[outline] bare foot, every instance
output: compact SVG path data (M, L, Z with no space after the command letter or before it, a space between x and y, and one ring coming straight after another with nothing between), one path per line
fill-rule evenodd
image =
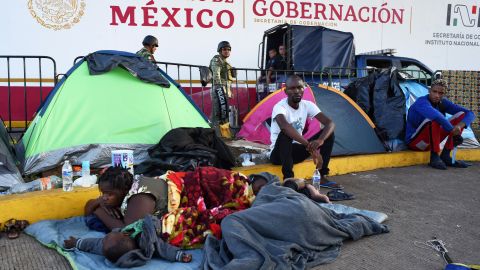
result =
M311 197L311 199L317 202L319 202L330 203L330 199L326 195L322 194L313 186L309 184L305 187L309 190Z
M187 253L183 253L181 258L181 262L186 263L188 263L192 261L192 255Z

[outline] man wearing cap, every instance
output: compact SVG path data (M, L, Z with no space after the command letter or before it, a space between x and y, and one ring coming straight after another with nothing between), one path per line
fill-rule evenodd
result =
M212 72L212 89L211 93L212 99L212 109L211 120L214 126L218 126L220 119L220 103L223 102L228 109L227 99L232 97L231 89L231 85L237 75L235 71L227 60L230 56L231 50L231 44L227 41L222 41L217 45L217 50L218 54L213 57L210 62L209 66ZM220 87L223 91L223 94L219 89Z
M152 62L156 62L156 61L153 55L155 52L158 46L158 40L154 36L148 35L144 38L144 39L142 43L144 47L136 53L138 55Z
M475 117L472 111L453 103L444 97L448 87L447 81L440 79L436 79L432 84L429 90L429 94L418 98L409 108L408 113L406 127L406 141L410 149L420 151L426 151L430 150L430 159L429 166L437 169L446 170L448 166L463 168L468 167L468 164L460 160L454 161L450 156L451 150L463 141L461 135L465 127L469 126ZM446 139L443 150L441 150L441 144ZM448 119L446 117L447 113L453 116Z
M317 105L310 101L302 100L305 86L304 81L298 75L292 75L287 78L285 92L287 97L278 102L274 107L272 111L271 140L271 148L270 160L273 164L282 165L283 178L285 179L294 177L293 164L301 162L311 155L322 177L322 184L329 182L324 176L328 175L329 171L328 167L330 158L334 143L334 132L335 124L331 119L321 112ZM303 135L305 125L307 118L316 118L323 126L322 130L308 140Z

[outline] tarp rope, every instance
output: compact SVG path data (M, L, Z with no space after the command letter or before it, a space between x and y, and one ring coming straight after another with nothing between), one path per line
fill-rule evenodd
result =
M447 253L448 253L445 242L441 240L434 238L434 239L423 242L418 241L414 241L414 245L421 248L428 249L433 249L440 253L442 257L447 265L447 269L461 269L459 268L449 268L449 265L458 266L462 266L461 270L462 269L480 270L480 265L476 264L470 264L454 263Z
M440 253L442 257L447 264L452 263L452 261L448 254L447 255L448 250L446 249L445 244L442 240L437 239L433 239L424 242L418 241L414 241L414 245L421 248L428 249L433 249Z

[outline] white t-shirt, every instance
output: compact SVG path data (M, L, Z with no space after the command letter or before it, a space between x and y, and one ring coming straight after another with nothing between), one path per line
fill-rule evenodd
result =
M271 143L270 150L272 151L274 147L279 134L281 130L278 124L275 119L276 115L283 114L285 117L287 122L292 125L293 128L296 129L299 134L302 135L305 125L307 118L311 118L316 116L317 114L321 112L317 105L310 101L305 100L301 100L299 104L299 108L297 109L292 108L288 103L287 98L284 98L275 105L272 111L272 117L271 115L272 122L270 130L271 134ZM294 141L296 143L300 143L295 141Z

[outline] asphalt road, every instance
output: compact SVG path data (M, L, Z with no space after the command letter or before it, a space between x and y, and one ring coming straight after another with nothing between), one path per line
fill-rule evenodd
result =
M425 166L417 166L401 168L383 169L367 172L337 176L332 179L344 185L347 192L353 192L358 199L345 202L345 204L360 208L385 212L389 217L385 224L390 226L391 233L365 238L355 242L346 242L340 255L335 262L315 268L324 270L344 269L445 269L445 262L436 251L421 244L436 237L444 241L450 257L456 262L474 264L480 264L480 249L477 244L480 239L480 196L480 164L476 163L473 167L465 169L450 168L446 171L435 170Z

